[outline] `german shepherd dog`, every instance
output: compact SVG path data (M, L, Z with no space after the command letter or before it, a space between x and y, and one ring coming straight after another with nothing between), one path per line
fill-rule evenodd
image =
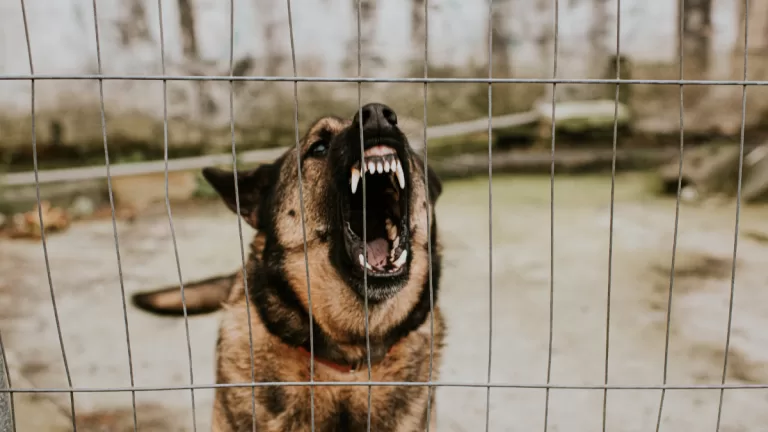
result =
M213 432L244 431L274 432L309 431L313 419L316 432L365 431L368 425L368 385L323 385L322 382L365 382L369 380L364 308L366 296L369 308L370 379L375 382L424 382L437 379L446 328L437 302L441 263L434 206L443 189L439 177L431 170L425 173L423 162L398 126L396 113L386 105L371 102L350 120L327 116L311 125L297 148L290 149L274 162L237 175L237 190L232 172L206 167L202 173L230 209L238 214L257 231L251 246L245 271L194 283L184 289L188 315L223 310L216 348L216 382L244 386L217 387L213 411ZM429 417L430 431L435 427L434 390L420 384L371 386L370 431L424 431ZM182 304L179 286L135 295L132 300L137 307L158 314L182 315ZM315 358L314 410L312 414L310 387L294 383L310 381L310 353L313 349ZM301 160L305 232L303 228L297 161ZM290 382L295 384L250 386L252 378L257 382ZM363 220L363 176L365 176L366 214ZM365 254L362 237L364 221L367 241ZM364 165L361 156L361 123L363 131ZM310 347L310 327L314 344Z

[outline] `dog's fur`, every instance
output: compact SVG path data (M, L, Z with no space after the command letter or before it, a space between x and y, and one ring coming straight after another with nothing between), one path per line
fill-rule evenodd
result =
M338 251L342 223L336 214L337 195L344 186L349 191L349 169L341 162L360 155L360 131L357 121L324 116L313 124L300 142L307 263L302 225L296 148L289 150L273 163L238 175L239 214L257 231L250 248L244 279L242 271L184 286L188 315L223 309L216 349L216 383L248 383L253 379L257 382L310 382L310 358L299 347L310 350L310 325L307 271L308 266L311 297L315 362L313 379L318 382L339 381L368 382L364 304L366 291L362 275L348 272L356 263ZM445 327L437 302L441 263L434 206L443 189L439 179L430 169L425 177L424 164L394 125L395 132L403 137L403 148L397 152L406 169L410 246L404 275L382 282L368 276L369 332L372 382L420 382L438 379ZM310 431L311 409L309 385L246 387L223 387L216 390L213 418L213 432L252 431L254 415L258 432ZM372 386L371 391L371 431L424 431L428 415L433 430L435 423L434 388L428 410L428 386ZM314 390L314 420L316 432L367 430L369 386L317 386ZM139 308L156 313L177 315L182 312L180 291L177 287L135 295L133 301ZM206 167L202 173L232 211L237 211L233 173ZM341 372L317 360L358 366L355 372ZM327 142L328 155L313 158L313 144ZM429 242L431 246L432 284L429 275ZM364 128L367 140L373 133ZM426 221L432 226L430 239Z

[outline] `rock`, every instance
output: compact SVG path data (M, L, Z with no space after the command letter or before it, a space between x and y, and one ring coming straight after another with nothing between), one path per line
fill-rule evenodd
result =
M53 206L47 201L42 201L40 206L36 206L30 212L14 214L10 234L13 237L39 238L43 228L40 223L40 215L39 210L42 214L42 220L45 231L50 232L62 231L69 227L70 223L70 217L66 210Z
M96 206L92 199L85 196L78 196L74 201L69 208L69 213L73 218L78 219L88 217L94 214Z
M720 193L732 195L736 192L738 170L739 148L733 145L708 145L685 150L683 159L682 186L683 190L688 189L684 197L681 189L681 199L691 198L691 200ZM680 172L679 155L659 169L658 173L663 185L663 193L669 195L676 195ZM695 189L695 194L691 192Z
M719 145L721 146L705 147L702 150L703 154L699 165L694 167L695 172L694 181L697 185L700 193L710 195L718 193L735 196L738 185L738 173L740 150L737 145Z
M682 188L680 197L682 201L687 202L696 202L699 198L699 194L694 185L689 185Z
M119 210L130 211L138 214L154 204L164 204L166 195L165 182L165 173L161 171L154 173L114 177L112 181L113 195ZM168 173L168 193L170 201L184 201L193 197L197 189L196 173L191 171L173 171Z

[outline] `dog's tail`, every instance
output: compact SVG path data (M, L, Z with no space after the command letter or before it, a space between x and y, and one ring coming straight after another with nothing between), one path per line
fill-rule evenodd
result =
M217 276L207 279L184 284L184 298L182 299L181 287L177 285L163 288L156 290L137 293L132 296L132 304L140 309L157 315L178 316L183 316L185 302L188 316L205 314L217 311L228 296L231 290L238 272L230 274Z

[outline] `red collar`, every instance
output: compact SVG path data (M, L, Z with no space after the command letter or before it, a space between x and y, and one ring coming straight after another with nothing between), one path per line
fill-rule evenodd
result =
M339 372L346 373L353 373L363 366L367 366L367 361L364 361L359 364L355 365L345 364L341 364L319 357L315 353L314 362L319 363L331 368ZM298 346L297 350L309 359L311 357L311 353L302 346ZM388 356L397 344L390 347L387 353ZM386 356L382 358L379 360L383 360Z

